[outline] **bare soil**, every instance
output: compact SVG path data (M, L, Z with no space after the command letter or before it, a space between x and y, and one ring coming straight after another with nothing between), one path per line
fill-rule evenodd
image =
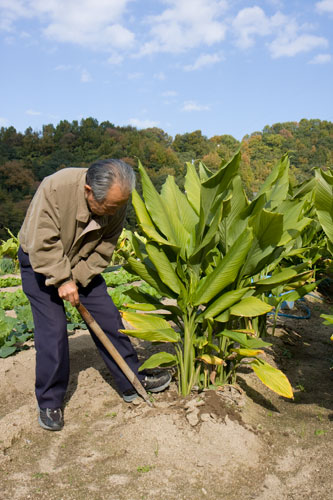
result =
M306 304L311 310L311 318L306 320L280 317L275 336L267 339L274 345L265 351L265 358L286 372L295 392L294 400L283 399L263 386L253 373L245 369L240 373L236 387L226 386L224 390L195 393L186 398L178 396L175 381L165 392L154 396L154 408L150 408L141 399L131 404L124 403L117 391L87 332L79 330L69 338L71 357L71 378L65 406L65 428L60 432L48 432L38 427L34 387L34 349L32 341L29 349L0 361L0 499L95 500L197 500L207 498L214 500L304 500L327 500L332 498L333 442L333 388L333 343L329 340L333 330L322 324L321 313L329 313L332 307L319 297L307 296ZM145 342L134 341L140 357L145 360L156 348Z

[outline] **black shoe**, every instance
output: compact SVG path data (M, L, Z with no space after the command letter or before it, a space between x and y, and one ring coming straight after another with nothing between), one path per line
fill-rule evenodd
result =
M150 375L146 375L141 382L146 391L149 392L155 393L163 391L164 389L168 387L171 381L171 374L167 371L161 372L156 374ZM123 393L123 397L124 401L128 403L133 401L139 394L133 389L129 389Z
M41 427L47 430L54 431L58 431L62 429L64 424L62 412L61 408L53 409L48 408L44 409L39 408L39 414L38 421Z

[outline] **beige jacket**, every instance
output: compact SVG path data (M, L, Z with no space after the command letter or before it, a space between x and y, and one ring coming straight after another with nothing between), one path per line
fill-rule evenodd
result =
M93 277L100 273L108 266L114 249L123 226L126 213L126 207L119 209L115 215L98 217L90 212L84 194L86 168L67 168L43 179L29 207L19 235L19 240L23 250L29 254L30 262L35 272L40 273L46 276L46 285L54 285L58 287L62 284L72 279L86 287Z

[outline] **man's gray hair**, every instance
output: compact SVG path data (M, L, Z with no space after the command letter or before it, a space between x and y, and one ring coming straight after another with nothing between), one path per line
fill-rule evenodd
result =
M110 188L114 185L118 184L125 190L131 192L135 187L135 174L131 166L122 160L114 159L106 159L94 162L88 169L86 176L86 182L91 188L94 196L97 202L102 202L105 198Z

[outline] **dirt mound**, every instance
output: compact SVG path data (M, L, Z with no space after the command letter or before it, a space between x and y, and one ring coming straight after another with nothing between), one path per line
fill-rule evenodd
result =
M311 318L305 321L282 317L271 348L266 351L266 358L285 370L295 390L295 401L285 400L266 389L252 373L245 370L239 375L239 386L225 388L219 392L207 391L184 398L178 396L175 382L164 393L154 396L154 408L150 408L140 398L128 406L119 396L87 332L81 331L70 337L71 375L65 410L65 428L59 433L46 432L38 426L34 387L34 347L0 361L0 381L1 418L0 457L1 479L0 498L22 499L79 500L89 498L93 500L197 500L205 498L231 500L302 500L310 496L312 500L326 500L330 498L333 449L332 431L333 407L332 388L333 372L329 370L333 362L330 328L323 326L319 314L329 311L324 303L313 298L306 302L312 313ZM148 357L152 348L147 343L136 343L140 356Z

